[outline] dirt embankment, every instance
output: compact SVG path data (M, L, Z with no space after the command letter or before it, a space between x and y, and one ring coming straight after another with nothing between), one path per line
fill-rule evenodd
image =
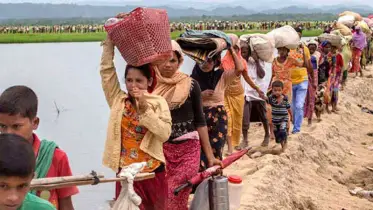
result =
M373 203L367 200L356 197L350 195L348 190L357 187L361 187L367 190L373 190L373 172L365 168L373 166L373 152L367 148L373 145L373 137L369 137L366 133L373 132L373 115L362 112L359 104L373 109L373 78L368 78L373 72L373 66L369 66L365 73L365 78L349 78L346 89L340 93L339 114L324 114L320 123L315 122L311 127L304 124L302 134L290 135L288 150L284 153L276 155L275 143L271 142L269 149L273 151L253 160L247 156L230 167L224 173L241 175L244 179L245 186L242 195L242 209L255 210L350 210L373 210ZM252 126L249 135L251 145L258 146L263 139L263 132L262 127Z

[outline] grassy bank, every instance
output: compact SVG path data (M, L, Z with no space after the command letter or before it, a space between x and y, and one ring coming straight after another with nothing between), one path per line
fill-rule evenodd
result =
M7 43L36 43L71 42L89 42L102 41L105 37L107 33L87 33L83 34L77 33L64 33L60 34L0 34L0 43L6 44ZM269 31L263 31L252 30L248 31L226 31L226 33L234 33L239 36L244 34L261 33L266 33ZM304 37L312 37L320 35L323 32L320 30L312 30L308 31L304 31ZM181 32L173 32L171 35L173 40L180 36Z

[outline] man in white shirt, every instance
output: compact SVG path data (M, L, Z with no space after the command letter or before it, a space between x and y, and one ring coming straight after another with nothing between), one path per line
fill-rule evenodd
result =
M247 44L245 45L241 45L241 51L242 57L248 61L248 72L243 73L242 83L245 90L245 99L244 112L242 132L243 134L243 140L241 143L240 147L244 148L248 146L248 132L251 122L262 122L265 133L264 142L263 140L262 146L268 146L270 137L269 124L267 117L266 101L264 99L263 94L267 93L268 89L272 76L272 64L260 60L255 52L251 53L249 48ZM248 85L254 81L256 88L251 87L254 85Z

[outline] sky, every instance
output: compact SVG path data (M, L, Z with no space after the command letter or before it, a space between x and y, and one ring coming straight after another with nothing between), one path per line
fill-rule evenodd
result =
M125 4L129 2L133 3L136 2L145 2L142 0L0 0L0 3L19 3L23 2L42 3L69 3L100 2L107 2L108 4L113 3L117 3L121 2ZM312 6L316 6L315 4L319 4L317 6L321 6L327 4L327 5L340 4L353 3L354 5L358 4L362 4L373 5L371 0L327 0L329 1L321 0L312 0ZM148 2L156 2L160 4L164 2L167 4L166 2L189 2L192 4L184 6L193 6L193 2L219 3L221 3L228 4L232 2L237 2L237 0L170 0L158 0L160 1L154 0L145 0ZM288 4L296 5L296 4L300 3L305 4L311 2L308 0L287 0ZM268 2L273 0L261 0L264 2ZM248 2L250 1L245 1Z

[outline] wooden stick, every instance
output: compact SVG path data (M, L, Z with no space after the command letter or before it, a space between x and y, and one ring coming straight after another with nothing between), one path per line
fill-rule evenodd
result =
M69 176L62 177L44 178L37 179L33 179L31 183L31 186L36 185L41 185L56 184L69 182L84 181L93 180L94 178L94 176L90 174L88 175ZM102 174L98 174L97 177L100 178L104 178L104 175Z
M54 184L56 183L37 185L39 184L32 184L31 186L31 190L35 190L40 191L47 190L64 188L74 186L78 186L91 185L94 183L94 179L90 180L76 181L64 182L66 183L60 183ZM135 181L140 181L153 178L155 177L155 173L140 173L142 174L137 174L135 178ZM120 181L124 181L127 179L125 178L104 178L100 180L99 184L103 183L107 183Z

